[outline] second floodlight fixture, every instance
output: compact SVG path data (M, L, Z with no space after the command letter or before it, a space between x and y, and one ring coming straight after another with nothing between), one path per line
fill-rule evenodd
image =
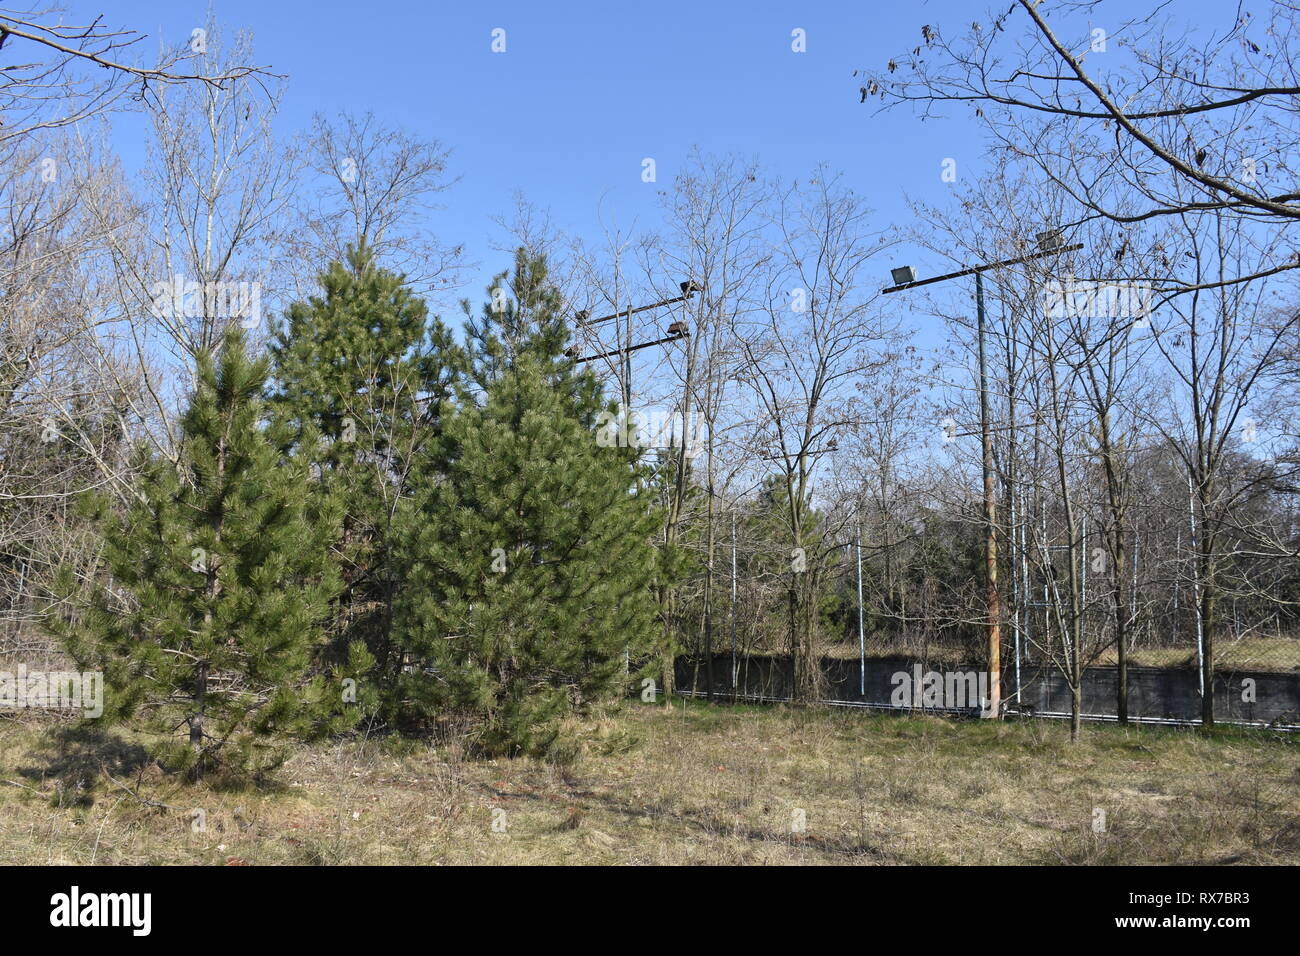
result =
M1036 233L1035 238L1036 242L1040 250L1045 252L1060 249L1064 244L1064 240L1059 229L1054 229Z
M894 284L900 286L916 281L916 274L915 269L911 266L903 266L891 269L891 277Z

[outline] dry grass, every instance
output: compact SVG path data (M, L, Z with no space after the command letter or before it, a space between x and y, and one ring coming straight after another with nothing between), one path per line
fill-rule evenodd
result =
M1254 636L1221 642L1216 648L1216 666L1221 670L1289 671L1300 669L1300 639L1290 636ZM1194 647L1167 647L1135 648L1130 653L1130 662L1136 666L1192 668L1196 666L1196 652ZM1115 664L1115 653L1112 648L1102 655L1100 663Z
M398 753L391 743L354 740L303 750L284 767L275 787L239 789L186 785L150 767L128 738L25 718L0 722L0 863L408 864L863 863L1300 863L1300 741L1270 733L1232 730L1205 736L1189 731L1089 726L1081 743L1071 747L1063 722L954 722L838 711L714 706L677 700L671 708L628 704L584 730L586 754L568 771L528 760L470 761L453 746L417 745ZM1094 807L1106 811L1106 832L1093 832ZM203 828L195 828L192 811L203 810Z
M1284 635L1265 635L1223 640L1216 646L1216 661L1219 670L1291 671L1300 669L1300 637ZM926 645L915 639L899 639L867 641L866 654L868 659L902 656L928 661L932 665L968 665L982 654L982 650L941 643ZM1196 666L1196 650L1194 644L1171 647L1138 647L1130 650L1130 663L1136 666L1175 668L1191 668ZM858 660L860 651L856 641L829 643L822 652L825 657ZM1115 650L1112 646L1101 652L1095 662L1100 665L1113 665L1118 662Z

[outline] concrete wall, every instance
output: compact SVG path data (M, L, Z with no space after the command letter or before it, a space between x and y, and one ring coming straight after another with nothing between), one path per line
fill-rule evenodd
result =
M1300 672L1239 671L1218 673L1215 680L1216 719L1300 725ZM1129 667L1129 716L1199 722L1201 705L1197 671L1190 668ZM859 661L823 657L827 700L889 706L896 686L892 676L900 671L913 675L916 659L901 657L868 658L865 671L865 689L860 689ZM736 658L739 697L787 699L791 696L791 669L788 657ZM1060 672L1048 666L1021 666L1023 711L1046 713L1069 713L1070 691ZM1086 669L1082 697L1082 710L1085 715L1114 717L1118 677L1115 666L1099 666ZM705 660L682 657L675 662L678 688L703 693L707 688ZM728 653L714 656L713 686L716 696L732 696L732 661ZM1015 695L1015 674L1009 668L1003 675L1003 696ZM1254 681L1254 702L1241 700L1249 679ZM978 664L932 670L979 671Z

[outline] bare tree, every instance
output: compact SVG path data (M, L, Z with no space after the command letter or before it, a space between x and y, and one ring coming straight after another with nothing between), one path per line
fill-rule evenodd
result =
M748 443L734 434L744 423L737 411L735 372L744 359L731 331L751 313L762 274L772 254L763 238L770 189L755 164L731 157L711 158L696 151L666 197L666 237L642 248L647 283L657 284L662 299L681 294L680 288L661 285L666 277L681 277L699 290L681 308L690 333L680 349L665 353L680 384L671 412L682 425L669 431L677 440L663 461L671 471L667 497L665 541L670 548L680 543L683 524L695 516L687 514L691 481L703 484L704 498L702 557L704 576L700 605L708 693L712 696L715 584L719 542L717 522L718 498L749 464ZM682 620L673 610L677 595L665 594L667 634L672 635ZM664 679L669 680L676 643L670 638L665 656Z
M219 89L236 80L272 77L266 69L235 62L216 72L205 69L206 64L195 63L195 48L203 45L202 30L190 36L187 48L165 52L153 66L144 67L127 59L145 35L130 29L108 27L102 15L84 24L64 24L57 8L49 7L33 11L0 10L0 51L19 60L0 71L0 150L36 131L70 126L117 108L126 96L147 101L169 85L198 83Z
M20 627L34 619L38 607L33 598L44 594L59 563L80 564L89 555L70 500L85 491L124 486L128 473L123 447L133 425L127 409L138 383L113 355L100 349L103 317L93 262L104 240L100 222L87 211L86 193L93 183L113 175L100 156L85 156L65 130L35 133L10 147L10 163L0 167L0 390L0 616Z
M1226 584L1226 551L1232 547L1232 516L1269 471L1257 468L1255 477L1247 480L1228 480L1234 447L1250 429L1251 403L1264 398L1271 381L1286 370L1286 347L1300 319L1293 311L1261 321L1267 311L1265 283L1241 284L1222 281L1240 272L1243 262L1255 261L1255 242L1242 221L1219 210L1207 214L1179 217L1179 232L1170 234L1171 259L1185 265L1194 285L1210 287L1170 301L1167 317L1153 323L1154 348L1163 357L1168 373L1167 401L1146 414L1151 427L1162 435L1187 468L1195 563L1191 582L1201 635L1202 721L1214 723L1214 680L1219 601Z
M812 519L812 500L821 457L836 450L839 440L872 416L856 387L858 381L891 363L897 346L896 329L879 307L872 265L888 241L868 229L866 204L823 167L816 170L810 180L785 187L773 211L776 266L768 277L760 315L736 329L746 360L739 377L747 384L759 409L756 443L780 480L779 504L790 547L787 593L788 643L794 669L794 694L803 699L816 697L821 676L815 641L814 601L832 555L839 551L851 516L841 509L821 528Z
M425 295L444 292L457 282L464 246L442 244L429 229L423 217L436 209L435 197L456 183L448 172L449 150L436 140L422 140L398 128L385 125L369 113L359 116L345 112L334 120L317 113L300 147L304 167L319 179L315 188L300 191L293 228L285 238L293 254L295 287L301 290L313 286L317 272L333 261L346 262L346 248L369 246L380 266L405 275L412 290Z
M284 272L285 251L277 232L293 188L293 168L274 139L272 124L283 85L238 76L225 83L166 87L148 106L151 134L142 190L133 193L120 183L104 183L89 196L104 233L115 347L129 353L143 383L137 417L154 425L148 435L159 454L174 455L173 413L191 378L194 356L216 345L225 326L238 322L255 333L278 302L277 287ZM208 23L196 65L219 76L252 56L251 36L238 33L229 44L214 21Z
M920 26L921 44L878 69L862 71L861 100L878 99L886 108L908 103L927 116L959 104L971 107L996 140L1036 164L1090 216L1130 223L1192 210L1215 210L1281 226L1300 219L1300 195L1294 189L1290 164L1298 134L1292 100L1300 91L1294 56L1299 11L1289 2L1274 0L1265 19L1228 5L1210 33L1174 21L1162 3L1135 12L1131 5L1088 0L1044 4L1039 0L1018 0L990 20L977 20L952 40L936 24ZM1139 193L1145 201L1135 209L1123 192ZM1055 29L1047 21L1053 12L1062 15ZM1263 270L1295 267L1280 261Z

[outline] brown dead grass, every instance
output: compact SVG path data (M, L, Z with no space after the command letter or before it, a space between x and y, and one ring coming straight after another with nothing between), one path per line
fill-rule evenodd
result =
M729 707L677 700L670 707L627 704L582 730L586 752L568 771L529 760L468 761L455 747L355 739L302 750L284 767L273 787L234 789L183 783L152 768L125 734L70 730L30 717L0 725L0 864L678 864L903 863L908 864L1107 863L1300 863L1300 740L1260 731L1195 732L1093 725L1073 747L1064 723L955 721L822 710ZM1105 832L1093 832L1094 809L1105 810Z
M1221 640L1216 647L1216 665L1222 671L1300 671L1300 637L1289 635L1257 635L1242 638ZM868 660L904 656L933 664L967 665L982 654L982 650L942 643L924 644L918 640L902 638L885 641L869 639L865 649ZM1187 669L1195 667L1197 661L1195 644L1178 646L1139 647L1130 649L1129 658L1133 666ZM828 644L822 651L823 656L839 659L858 660L860 653L856 640ZM1113 666L1118 662L1114 647L1108 647L1096 656L1095 664Z

